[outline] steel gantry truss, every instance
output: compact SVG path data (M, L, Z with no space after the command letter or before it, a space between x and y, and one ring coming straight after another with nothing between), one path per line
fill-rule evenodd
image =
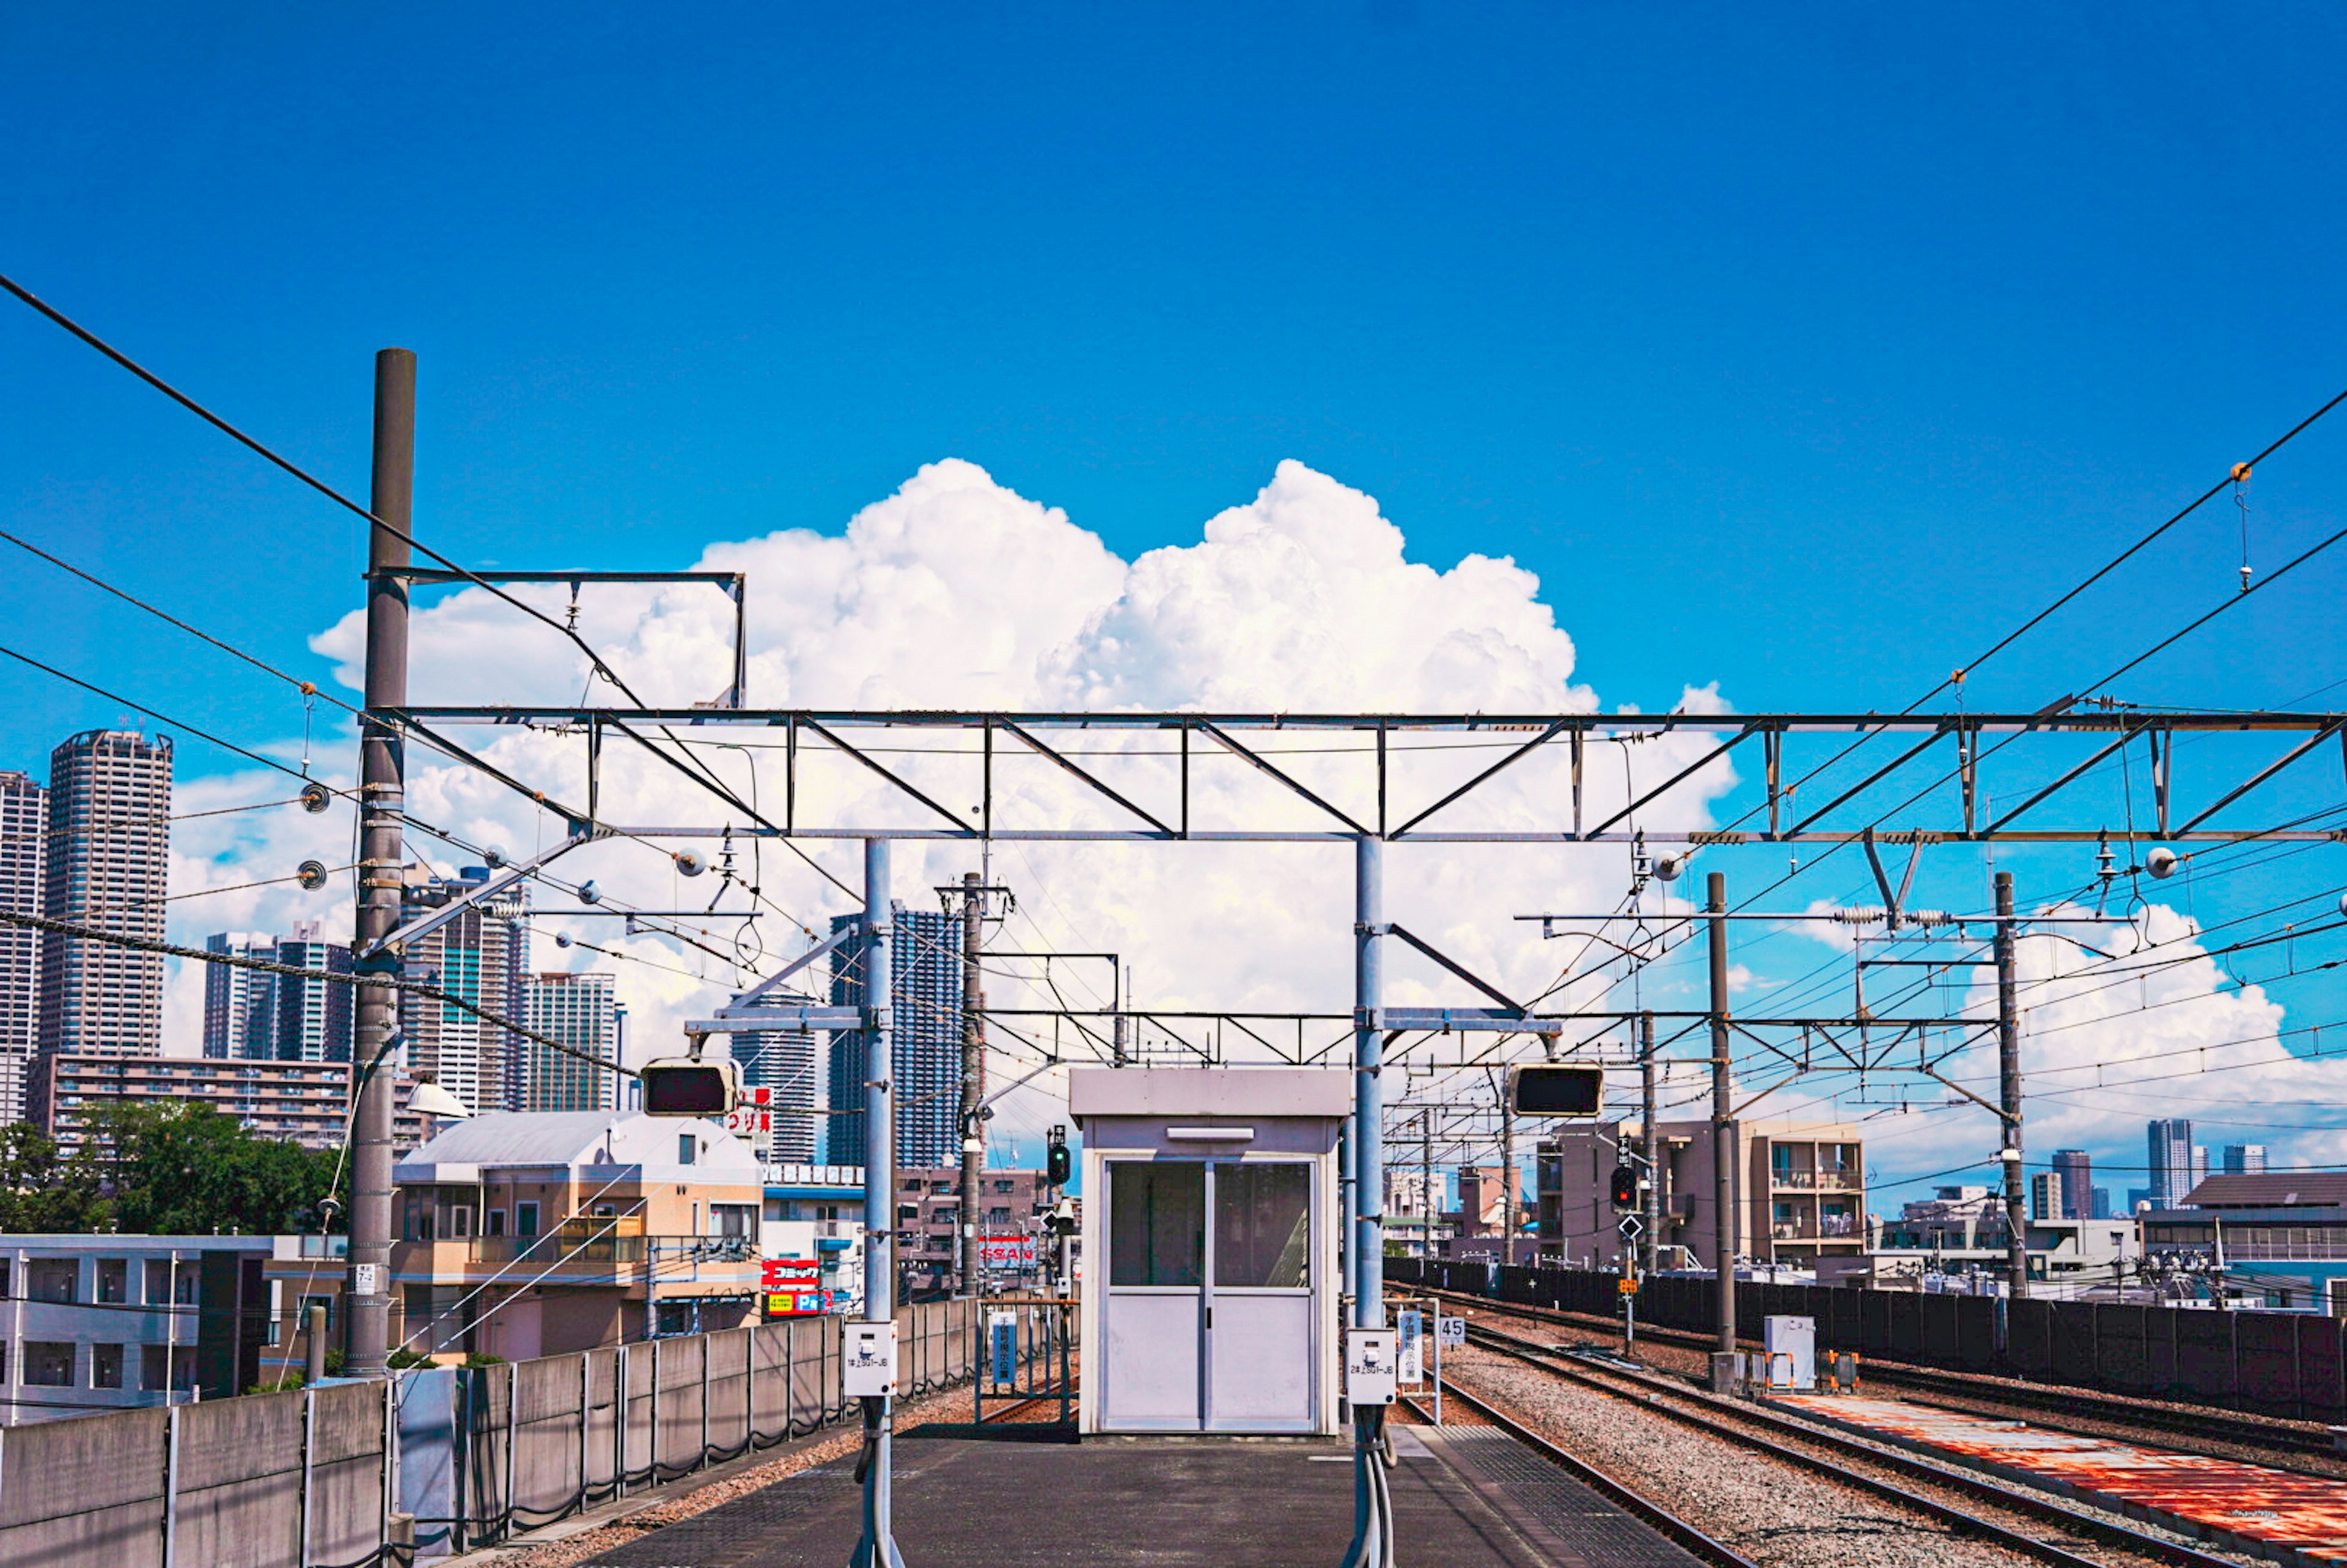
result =
M1840 844L1871 836L1885 844L2338 839L2341 831L2292 815L2256 819L2242 804L2272 784L2307 773L2332 741L2347 766L2347 713L2150 711L2068 700L2038 712L1453 715L664 709L528 705L407 705L380 716L452 755L469 756L446 733L464 725L519 726L576 737L582 748L587 798L569 803L483 762L489 774L580 825L648 837L702 837L726 832L794 837L1099 841L1487 843ZM720 824L615 822L602 811L605 752L615 742L638 747L709 790L734 815ZM1112 821L1089 829L1021 818L998 776L1009 767L1040 763L1069 779ZM1590 749L1700 735L1701 753L1601 804ZM693 764L698 744L761 749L780 758L781 804L761 812ZM1717 767L1758 757L1758 799L1727 827L1684 826L1716 782ZM810 773L843 763L883 786L904 814L880 817L868 792L808 789ZM1200 800L1197 786L1208 769L1241 770L1266 786L1248 807ZM1536 813L1532 825L1472 821L1500 779L1538 782L1507 804L1512 814ZM2141 768L2142 814L2082 786L2119 768ZM1860 745L1883 743L1894 754L1846 771L1834 766ZM2244 755L2219 764L2180 750L2221 740ZM1479 747L1501 753L1458 778L1457 753Z

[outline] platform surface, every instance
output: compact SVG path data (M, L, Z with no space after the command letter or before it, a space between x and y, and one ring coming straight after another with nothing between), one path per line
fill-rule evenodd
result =
M1150 1568L1337 1568L1351 1532L1353 1484L1348 1450L1335 1442L1109 1438L1066 1445L904 1437L896 1443L896 1536L914 1568L1051 1568L1075 1564L1146 1564ZM1493 1429L1397 1429L1399 1465L1389 1474L1403 1560L1453 1567L1693 1568L1694 1559ZM848 1461L810 1470L594 1558L595 1568L844 1568L856 1538L860 1495Z

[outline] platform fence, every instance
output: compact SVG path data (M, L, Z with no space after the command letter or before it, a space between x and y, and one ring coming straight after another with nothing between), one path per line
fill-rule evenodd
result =
M383 1382L354 1382L158 1409L131 1409L0 1428L0 1563L36 1568L360 1568L412 1563L496 1542L856 1417L855 1405L839 1398L841 1320L825 1315L484 1367L414 1369ZM964 1298L909 1305L899 1311L900 1399L966 1384L974 1369L984 1304Z

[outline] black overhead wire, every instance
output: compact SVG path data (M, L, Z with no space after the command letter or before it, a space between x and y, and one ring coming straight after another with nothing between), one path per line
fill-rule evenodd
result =
M632 1078L638 1074L615 1062L530 1030L466 999L431 985L400 976L315 969L231 954L217 953L0 908L0 922L76 939L229 967L354 987L370 985L410 992L456 1008L527 1040Z
M360 710L313 682L292 675L194 626L6 530L0 528L0 539L15 545L102 590L249 664L265 673L294 686L304 697L317 696L355 715Z
M334 787L301 773L298 769L226 740L199 727L176 719L7 647L0 645L0 654L134 711L180 732L262 765L348 798L354 792Z
M1974 658L1900 710L1901 714L1910 713L1964 677L2082 594L2232 485L2234 480L2229 467L2227 476ZM2341 392L2267 446L2249 461L2251 467L2274 454L2347 399L2347 392ZM1793 783L1796 790L1878 737L1879 732L1863 735L1821 763L1810 768ZM2222 610L2222 606L2094 685L2100 685L2130 669ZM1739 910L1788 882L1800 873L1797 869L1737 906ZM1815 866L1847 845L1847 841L1831 845L1808 864ZM2290 564L2292 568L2342 536L2335 535ZM1919 794L1876 819L1875 825L1921 799ZM1737 823L1748 820L1763 808L1756 804L1737 819ZM2010 742L2010 736L1974 763ZM1946 782L1945 776L1930 787L1936 788ZM2246 597L2247 589L2233 597Z

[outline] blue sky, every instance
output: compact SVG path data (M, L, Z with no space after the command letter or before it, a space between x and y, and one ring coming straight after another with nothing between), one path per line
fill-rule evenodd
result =
M1375 0L1348 6L697 8L26 8L0 13L3 269L332 481L364 494L371 352L396 342L422 356L419 527L469 564L682 567L711 539L842 524L935 458L963 456L1132 554L1188 539L1292 456L1375 496L1424 561L1504 552L1538 575L1604 701L1658 707L1714 679L1740 709L1896 707L2345 385L2340 13L2329 7L1911 10L1433 6ZM0 310L0 519L271 659L317 671L304 641L357 602L357 527L11 302ZM17 558L0 561L0 640L246 741L296 732L292 701ZM1982 675L1973 705L2035 707L2131 654L2227 592L2240 558L2236 515L2221 503ZM2280 702L2346 677L2340 559L2324 558L2130 680L2131 697L2241 706ZM2346 410L2256 475L2251 558L2267 569L2339 526ZM111 705L11 671L0 712L0 764L37 768L59 733L116 718Z

